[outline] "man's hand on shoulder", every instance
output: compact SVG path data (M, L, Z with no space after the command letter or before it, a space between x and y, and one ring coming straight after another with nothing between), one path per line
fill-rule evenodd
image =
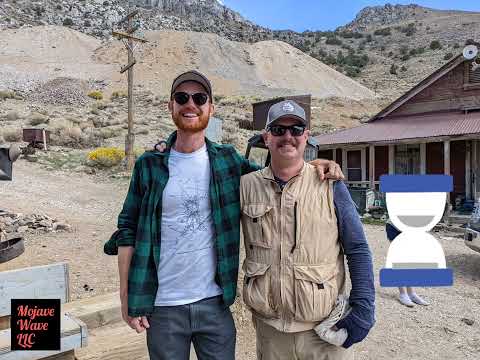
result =
M340 180L344 180L345 177L338 163L334 161L325 159L316 159L309 162L309 164L315 166L319 177L322 181L326 179Z

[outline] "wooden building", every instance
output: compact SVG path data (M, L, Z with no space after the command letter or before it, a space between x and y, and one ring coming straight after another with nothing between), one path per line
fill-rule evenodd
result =
M357 127L315 137L319 143L319 157L333 159L341 165L349 187L363 187L378 189L380 174L451 174L454 180L454 188L448 199L455 208L480 197L480 68L472 67L472 61L465 60L461 54L447 63L377 114L366 123Z

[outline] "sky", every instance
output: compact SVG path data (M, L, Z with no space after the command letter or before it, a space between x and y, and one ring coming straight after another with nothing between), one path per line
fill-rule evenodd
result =
M288 29L300 32L307 30L333 30L352 21L360 10L367 6L383 5L387 3L396 4L406 4L415 3L422 6L439 9L480 11L480 0L411 0L407 1L349 0L222 0L226 6L238 12L245 18L259 25L276 30L283 30Z

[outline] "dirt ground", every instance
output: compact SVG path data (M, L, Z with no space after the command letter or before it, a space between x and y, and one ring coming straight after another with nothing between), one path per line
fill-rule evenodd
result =
M14 166L14 180L10 182L0 182L0 208L23 214L40 213L66 220L73 227L73 231L43 234L26 234L26 249L23 255L0 266L0 271L67 260L70 267L70 282L71 300L93 296L118 290L118 277L116 269L116 257L103 255L103 244L115 228L116 218L121 207L129 180L120 178L105 178L79 173L57 172L47 171L38 165L19 160ZM381 288L378 283L378 273L384 263L388 247L383 228L366 224L365 229L373 255L376 278L376 324L365 341L355 347L356 359L407 359L411 360L464 359L480 359L480 255L468 249L461 238L442 233L436 233L444 249L448 266L453 268L455 279L454 286L449 288L418 289L418 293L431 302L431 306L408 308L400 305L396 298L396 289ZM238 330L237 347L237 360L255 359L255 337L248 312L239 299L233 307ZM89 290L83 289L87 284Z

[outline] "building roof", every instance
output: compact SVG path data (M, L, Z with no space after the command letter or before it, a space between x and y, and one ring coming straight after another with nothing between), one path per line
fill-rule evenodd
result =
M411 89L371 118L369 121L370 122L384 118L390 114L426 88L430 86L449 72L466 61L462 54L460 54L444 65L435 71Z
M435 114L394 117L383 119L379 121L370 122L350 129L341 130L333 133L316 136L315 139L319 141L319 146L364 143L395 142L401 140L436 137L443 136L456 136L472 134L480 134L480 112L448 112Z

